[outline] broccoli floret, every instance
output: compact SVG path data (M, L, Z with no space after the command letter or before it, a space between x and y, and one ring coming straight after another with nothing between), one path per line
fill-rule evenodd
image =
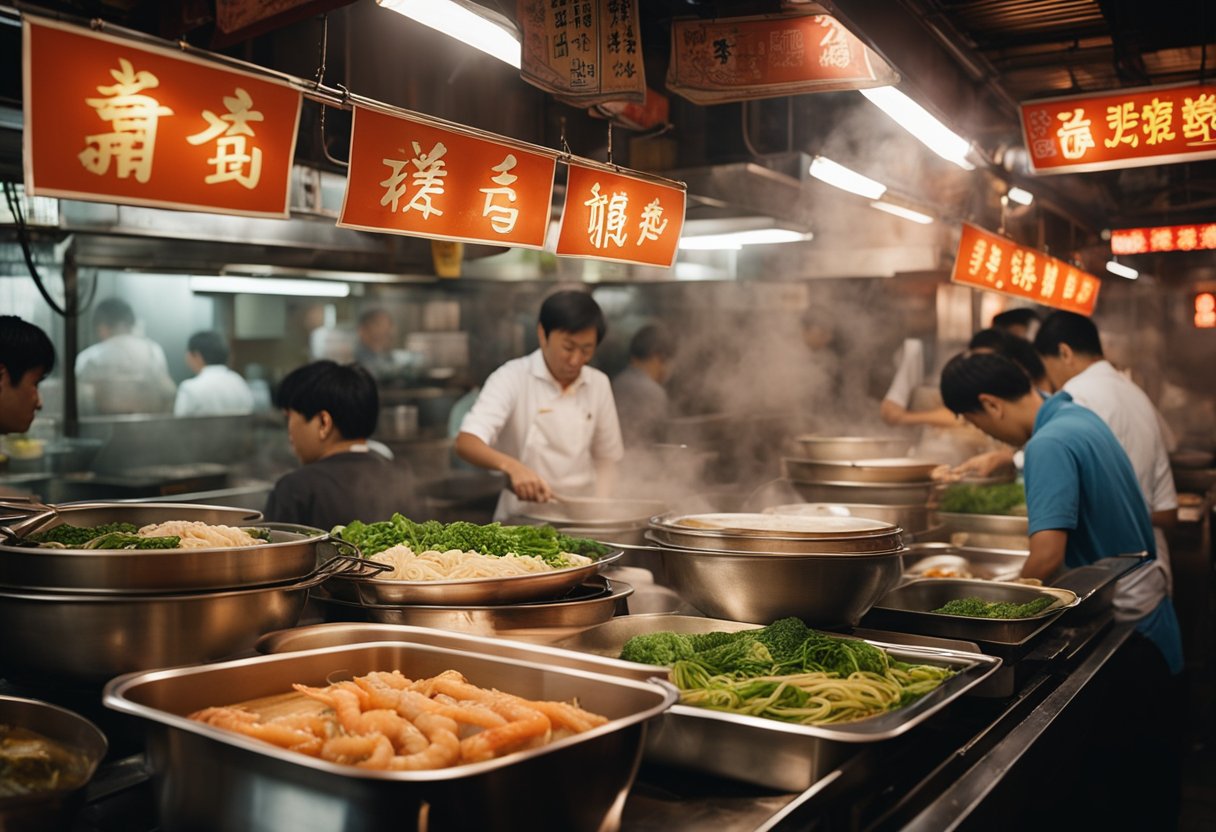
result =
M681 634L669 632L655 632L636 636L628 640L623 646L620 656L621 660L654 665L672 665L678 660L693 657L694 650L688 638Z
M795 617L788 617L779 620L768 626L754 632L755 639L766 646L776 663L781 664L796 660L801 657L803 644L810 636L812 632L803 621Z
M709 650L734 641L742 639L747 640L753 638L754 631L724 632L719 631L700 634L694 634L687 636L694 651L699 652Z
M773 657L766 646L753 638L741 638L708 650L697 653L691 660L713 673L738 674L745 676L769 673L774 667Z

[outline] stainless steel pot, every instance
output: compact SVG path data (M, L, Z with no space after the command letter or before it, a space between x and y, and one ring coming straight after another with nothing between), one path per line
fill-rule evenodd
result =
M898 552L902 548L901 529L884 523L871 530L845 533L752 533L731 529L691 528L683 522L689 518L676 514L668 514L653 519L646 539L662 547L703 550L722 554L745 553L760 555L812 554L841 556L846 555Z
M296 624L311 590L340 569L367 570L369 563L355 558L336 558L306 578L294 582L227 591L169 595L61 594L0 591L0 631L7 635L0 640L0 667L5 667L5 675L24 679L98 682L124 672L216 660L251 648L262 634Z
M764 511L782 515L809 516L849 516L879 520L899 527L909 534L919 534L931 528L930 510L924 505L900 505L829 503L797 503L774 506Z
M82 802L84 787L107 752L107 739L95 725L80 715L60 707L36 700L0 695L0 724L31 730L84 756L87 768L85 778L76 788L26 796L0 799L0 829L4 832L45 832L70 829L74 817Z
M124 593L141 592L156 593L227 589L294 580L306 575L334 549L351 549L347 544L330 543L326 531L301 525L261 522L261 513L239 508L167 503L79 503L54 506L53 513L34 516L12 525L20 534L48 530L62 524L93 526L115 522L128 522L138 526L175 520L185 520L232 526L256 526L272 530L272 542L255 546L164 550L102 550L34 548L8 543L0 544L0 587L49 592Z
M583 497L566 497L543 503L525 503L523 517L560 527L574 525L584 527L617 526L638 522L665 511L667 507L663 501L636 499Z
M788 478L805 482L850 482L876 484L903 483L916 483L921 484L931 481L931 474L941 463L929 460L893 457L889 458L869 458L853 461L827 461L784 458L783 463Z
M809 502L828 502L900 505L928 505L939 487L937 483L911 484L877 484L846 482L806 482L794 480L791 484L803 499Z
M911 438L896 437L825 436L805 434L796 438L796 442L802 447L804 458L817 460L840 461L886 457L898 457L907 454L913 443Z
M992 515L944 512L938 511L935 515L948 532L963 532L1028 538L1028 518L1023 515Z

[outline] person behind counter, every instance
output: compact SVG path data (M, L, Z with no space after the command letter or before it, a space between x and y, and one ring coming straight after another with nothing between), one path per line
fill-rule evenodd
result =
M181 382L174 405L174 416L245 415L254 411L254 398L251 388L242 377L228 367L229 349L222 336L214 331L203 331L192 334L188 341L185 359L187 365L196 377Z
M133 332L136 322L132 307L120 298L109 298L98 303L93 313L93 325L98 342L83 350L76 356L75 372L82 389L82 412L113 414L164 412L170 409L177 390L169 374L165 353L157 342Z
M38 386L53 369L55 361L54 345L42 329L15 316L0 316L0 435L13 433L20 434L28 430L42 404Z
M271 493L264 513L268 520L303 524L326 529L358 519L367 522L389 520L395 511L411 517L416 511L414 479L408 468L369 450L368 438L374 432L379 412L379 399L376 383L364 367L321 360L296 369L283 380L277 392L274 403L286 413L289 442L304 467L280 477Z
M396 325L388 310L378 307L365 310L359 317L357 328L358 342L355 349L355 362L366 368L377 381L385 381L399 374L400 370L393 357L393 349L396 338Z
M1023 307L1003 311L993 316L991 323L991 327L1011 334L1031 342L1042 319L1038 312L1031 308Z
M1000 355L964 353L953 358L942 371L941 394L948 408L999 441L1023 447L1030 550L1021 576L1049 580L1064 566L1078 568L1110 556L1143 552L1156 559L1156 547L1150 514L1130 459L1106 423L1063 391L1045 400L1032 387L1028 375L1011 360ZM1134 583L1139 577L1134 573L1116 586L1115 619L1135 622L1135 629L1102 671L1107 691L1104 719L1097 722L1098 736L1087 737L1089 757L1077 763L1076 776L1087 793L1069 799L1100 815L1087 818L1092 828L1173 829L1177 812L1177 732L1173 724L1172 693L1183 664L1179 623L1163 583L1155 582L1156 596L1148 600ZM1130 794L1125 780L1127 760L1141 760Z
M639 329L631 340L629 349L630 361L628 367L616 376L611 385L625 446L629 447L661 441L664 422L668 414L668 395L663 385L670 376L671 360L675 353L675 342L664 328L656 324L649 324Z
M587 365L607 330L603 313L588 293L564 290L548 297L541 306L537 330L540 347L529 355L509 361L489 376L474 406L464 420L454 446L459 457L477 466L506 473L512 493L502 492L495 514L496 521L520 512L522 500L547 501L557 494L609 493L616 464L625 453L610 382L604 373Z

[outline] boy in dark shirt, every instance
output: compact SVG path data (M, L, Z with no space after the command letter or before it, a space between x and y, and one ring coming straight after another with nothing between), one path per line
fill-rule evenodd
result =
M411 517L415 510L414 480L408 468L369 450L367 439L375 430L379 409L379 397L374 379L359 364L340 365L332 361L318 361L296 369L282 381L274 401L286 414L289 440L303 467L280 478L268 500L265 515L268 520L303 524L327 530L357 520L372 522L389 519L396 511Z

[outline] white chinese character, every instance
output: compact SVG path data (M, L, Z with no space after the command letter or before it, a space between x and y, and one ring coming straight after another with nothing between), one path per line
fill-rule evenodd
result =
M642 212L642 218L638 225L640 232L635 245L640 245L647 240L658 240L668 225L668 219L662 219L663 209L657 196L653 201L645 206Z
M402 160L385 159L381 162L393 170L387 179L377 183L386 189L379 203L383 206L392 203L392 211L397 212L399 200L405 195L407 188L405 181L407 174L404 170L406 162Z
M840 68L847 68L852 61L850 45L845 29L834 19L826 15L820 16L819 25L827 30L826 34L822 37L819 43L821 50L819 61L820 66L830 66Z
M216 140L216 155L207 161L215 167L215 171L203 180L208 184L234 180L248 189L256 187L260 178L262 151L255 147L248 153L246 149L246 137L254 137L254 131L248 122L265 120L262 113L252 109L252 99L244 89L237 87L233 97L223 97L223 102L229 112L219 117L209 110L204 110L202 115L209 125L204 131L187 137L189 144L197 145ZM244 173L247 165L250 172Z
M987 250L987 241L983 239L978 239L975 242L968 260L968 274L971 276L977 276L980 268L982 266Z
M400 199L406 194L407 188L405 181L407 176L406 165L413 164L416 169L412 174L413 183L419 187L401 212L417 209L426 220L431 214L442 215L443 211L435 207L432 202L433 196L444 194L443 179L447 174L443 158L448 148L438 141L428 153L422 153L418 142L411 142L415 157L407 161L382 158L382 163L390 167L392 172L386 179L377 183L386 189L380 201L381 206L392 203L392 210L397 212Z
M133 173L137 182L146 183L151 173L158 117L173 115L172 109L161 105L155 98L139 93L159 86L159 78L144 69L136 73L130 61L120 57L118 70L111 69L110 73L117 83L112 86L97 86L97 91L107 97L85 99L86 103L95 109L99 118L111 123L112 132L87 136L85 149L77 155L85 169L100 176L106 173L112 160L116 160L116 176L123 180Z
M619 248L624 245L627 240L625 229L627 218L626 212L628 203L628 195L623 192L615 192L608 203L605 236L605 247L609 241L613 243Z
M502 234L507 234L514 230L519 212L518 208L496 203L495 198L500 196L505 197L508 202L515 202L517 197L514 189L510 187L519 177L509 172L517 165L517 158L509 153L500 164L491 169L499 174L490 179L500 187L484 188L479 189L485 196L483 211L483 217L489 217L493 231Z
M1079 107L1070 112L1059 113L1057 117L1063 124L1057 131L1063 156L1067 159L1079 159L1085 156L1086 151L1095 147L1095 142L1090 127L1091 121L1084 117L1084 110Z
M605 209L608 203L608 196L600 193L600 183L596 182L591 188L591 198L582 203L590 208L587 231L591 243L594 248L602 248L605 222Z

